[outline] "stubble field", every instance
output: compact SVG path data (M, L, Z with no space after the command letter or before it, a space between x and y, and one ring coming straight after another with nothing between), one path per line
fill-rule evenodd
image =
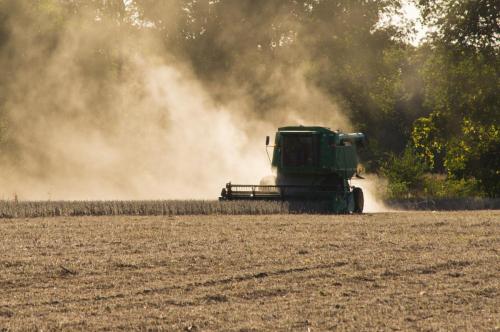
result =
M448 330L492 331L500 329L500 211L479 211L475 212L407 212L338 216L310 215L210 216L186 216L128 217L124 216L0 219L0 330L127 330L232 331L419 330L431 331Z

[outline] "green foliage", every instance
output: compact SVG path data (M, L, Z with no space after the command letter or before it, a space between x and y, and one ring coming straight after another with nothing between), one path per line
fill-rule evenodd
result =
M388 180L387 191L387 198L393 199L412 198L454 198L477 197L485 196L482 189L481 182L472 177L459 179L443 175L427 173L428 165L422 161L418 155L412 148L407 148L400 156L393 155L392 154L381 170Z
M500 64L498 35L500 31L498 24L500 6L498 1L485 0L477 1L432 1L420 0L420 4L427 22L436 28L430 43L421 49L427 52L426 60L422 68L422 76L425 83L424 96L425 106L433 111L431 115L417 119L413 126L411 143L420 158L426 161L433 171L443 172L455 181L468 181L473 178L477 181L477 187L491 197L500 196L500 140L499 136L500 124L500 103L498 91L500 84Z
M389 180L388 189L388 194L389 198L409 198L419 196L423 189L424 174L427 167L426 164L419 159L411 148L406 148L403 153L399 156L392 154L382 168L382 173Z
M477 180L473 178L467 179L451 179L443 176L427 174L423 180L423 191L420 195L427 198L456 198L479 197L483 196L483 193Z
M415 1L420 5L424 17L428 24L432 25L436 28L432 38L434 44L442 44L452 47L457 47L461 49L471 49L475 51L486 52L498 52L500 45L498 39L500 32L500 26L498 23L500 19L500 3L496 0L467 0L463 1L455 0L419 0Z
M433 113L428 117L420 118L415 121L412 133L412 144L419 158L425 161L430 166L431 170L436 168L436 157L440 155L443 150L443 145L444 143L442 139L436 122L439 122L439 113Z
M464 136L460 138L450 140L449 144L449 148L445 162L445 166L450 176L458 179L471 177L475 177L486 194L492 197L500 196L500 127L494 124L487 126L476 124L467 119L464 119L462 129Z

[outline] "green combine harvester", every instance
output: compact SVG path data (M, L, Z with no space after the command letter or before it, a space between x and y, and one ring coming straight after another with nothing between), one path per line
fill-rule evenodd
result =
M228 183L221 193L220 200L278 200L293 203L322 203L330 213L362 213L364 204L363 192L361 188L351 186L349 182L353 176L361 178L357 173L358 163L357 148L365 145L366 139L365 135L361 133L344 133L317 126L290 126L279 128L276 134L272 157L272 166L277 172L275 183L271 185L262 184L258 185L244 185ZM266 147L269 147L269 135L266 139Z

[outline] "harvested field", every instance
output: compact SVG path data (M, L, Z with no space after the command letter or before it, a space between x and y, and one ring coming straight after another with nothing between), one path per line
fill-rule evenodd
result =
M146 217L136 216L70 217L0 220L0 269L0 330L115 330L244 331L405 330L451 330L488 331L500 329L500 211L473 212L412 212L335 216L309 215L221 216L166 216Z

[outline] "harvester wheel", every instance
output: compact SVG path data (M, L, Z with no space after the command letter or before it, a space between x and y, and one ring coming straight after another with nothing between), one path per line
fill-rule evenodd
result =
M354 203L354 213L361 213L363 212L364 204L364 197L363 192L361 188L356 187L356 188L353 189Z

